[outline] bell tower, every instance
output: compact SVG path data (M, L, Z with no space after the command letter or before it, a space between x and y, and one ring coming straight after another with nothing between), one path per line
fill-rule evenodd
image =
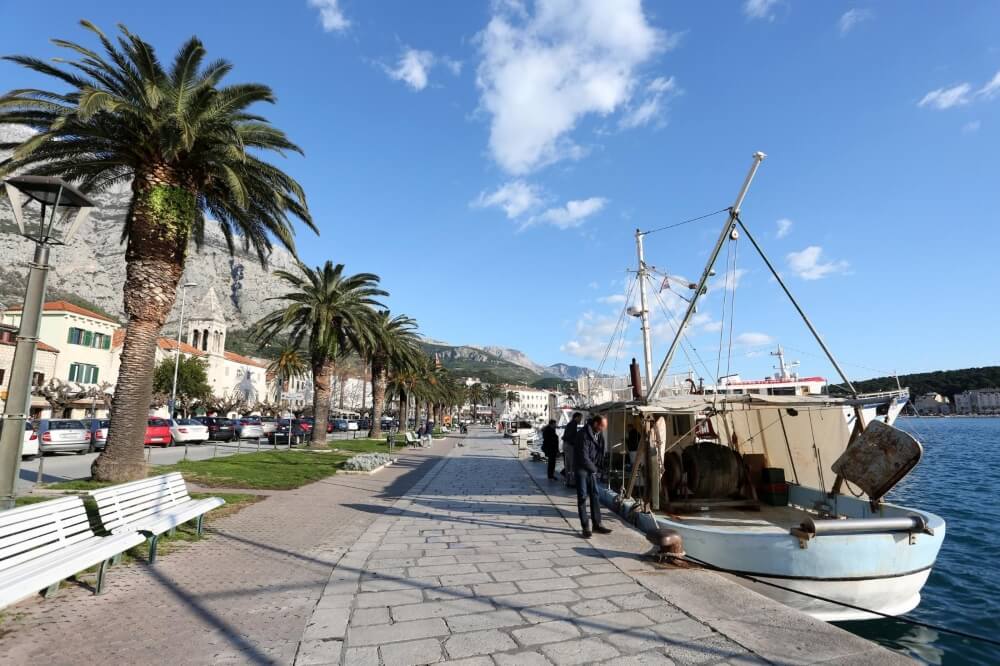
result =
M222 356L225 350L225 341L227 328L223 312L213 288L209 287L202 299L193 310L192 316L188 323L188 331L187 342L197 349L205 353Z

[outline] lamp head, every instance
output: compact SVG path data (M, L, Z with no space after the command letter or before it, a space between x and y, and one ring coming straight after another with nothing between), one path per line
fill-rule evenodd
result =
M96 205L76 188L64 180L56 177L27 175L11 177L4 184L20 234L36 242L64 244L69 242L79 227L87 218ZM39 206L37 229L26 223L25 206L33 202Z

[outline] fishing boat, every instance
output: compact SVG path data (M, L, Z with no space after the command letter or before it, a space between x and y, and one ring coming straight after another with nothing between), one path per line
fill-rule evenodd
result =
M592 407L589 412L607 415L613 483L602 489L602 500L647 533L669 538L671 549L665 554L676 562L714 569L769 597L829 622L905 614L916 607L945 535L945 521L934 513L885 502L886 494L919 463L923 448L913 437L891 425L905 403L906 390L859 394L740 217L740 208L764 155L758 152L716 242L659 370L653 374L646 286L651 274L644 258L643 232L636 230L641 324L644 344L645 378L632 360L633 398ZM827 395L823 378L794 379L780 357L780 375L768 380L745 382L737 377L721 378L708 388L691 381L670 384L666 375L725 243L737 241L743 235L757 251L842 380L846 397ZM630 425L639 429L642 441L633 465L625 453L624 437Z

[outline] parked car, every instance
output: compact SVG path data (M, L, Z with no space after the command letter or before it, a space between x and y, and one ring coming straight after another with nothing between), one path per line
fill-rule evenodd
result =
M267 416L261 416L260 419L263 432L264 436L268 436L275 431L277 423L277 419L275 417Z
M106 419L101 419L92 418L81 420L91 433L91 440L90 451L99 451L105 449L110 420Z
M297 420L301 428L303 428L307 432L311 432L314 424L314 419L310 418L297 419Z
M333 431L340 432L344 432L348 431L349 427L348 421L345 419L334 419L332 422L332 427Z
M371 420L367 418L363 418L358 421L358 426L360 430L368 430L372 427L371 424Z
M38 421L37 434L39 441L39 450L41 454L65 451L74 451L79 454L86 453L90 447L90 432L83 422L73 419L42 419Z
M359 431L359 425L357 421L353 420L348 420L347 425L347 431Z
M231 441L235 436L235 432L231 421L227 418L202 416L193 418L207 427L210 440L223 441Z
M254 417L250 416L234 420L236 436L240 439L261 439L264 435L263 428L259 417Z
M283 445L288 444L291 439L291 444L298 444L308 438L310 430L306 428L304 422L298 419L281 419L277 421L275 430L268 435L268 439L271 444Z
M147 446L155 446L167 447L172 445L172 440L169 423L166 419L160 418L149 418L145 432L144 444Z
M31 422L26 420L25 423L25 430L21 454L23 458L34 458L39 452L39 444L37 434Z
M203 443L209 439L209 434L208 427L194 419L176 419L170 421L170 433L174 443Z

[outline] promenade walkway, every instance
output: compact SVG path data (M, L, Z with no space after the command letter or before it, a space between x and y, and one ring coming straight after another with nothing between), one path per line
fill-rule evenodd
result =
M561 485L544 479L544 465L519 461L510 443L482 429L467 436L462 447L440 442L371 477L340 476L272 497L216 524L212 537L150 567L142 565L114 569L108 593L96 599L73 589L66 598L16 608L24 615L0 641L0 663L90 664L106 663L358 665L401 666L442 662L481 666L550 664L903 663L905 659L832 626L802 616L709 572L656 568L639 557L649 547L642 537L612 517L607 522L616 532L586 541L577 536L574 502Z

